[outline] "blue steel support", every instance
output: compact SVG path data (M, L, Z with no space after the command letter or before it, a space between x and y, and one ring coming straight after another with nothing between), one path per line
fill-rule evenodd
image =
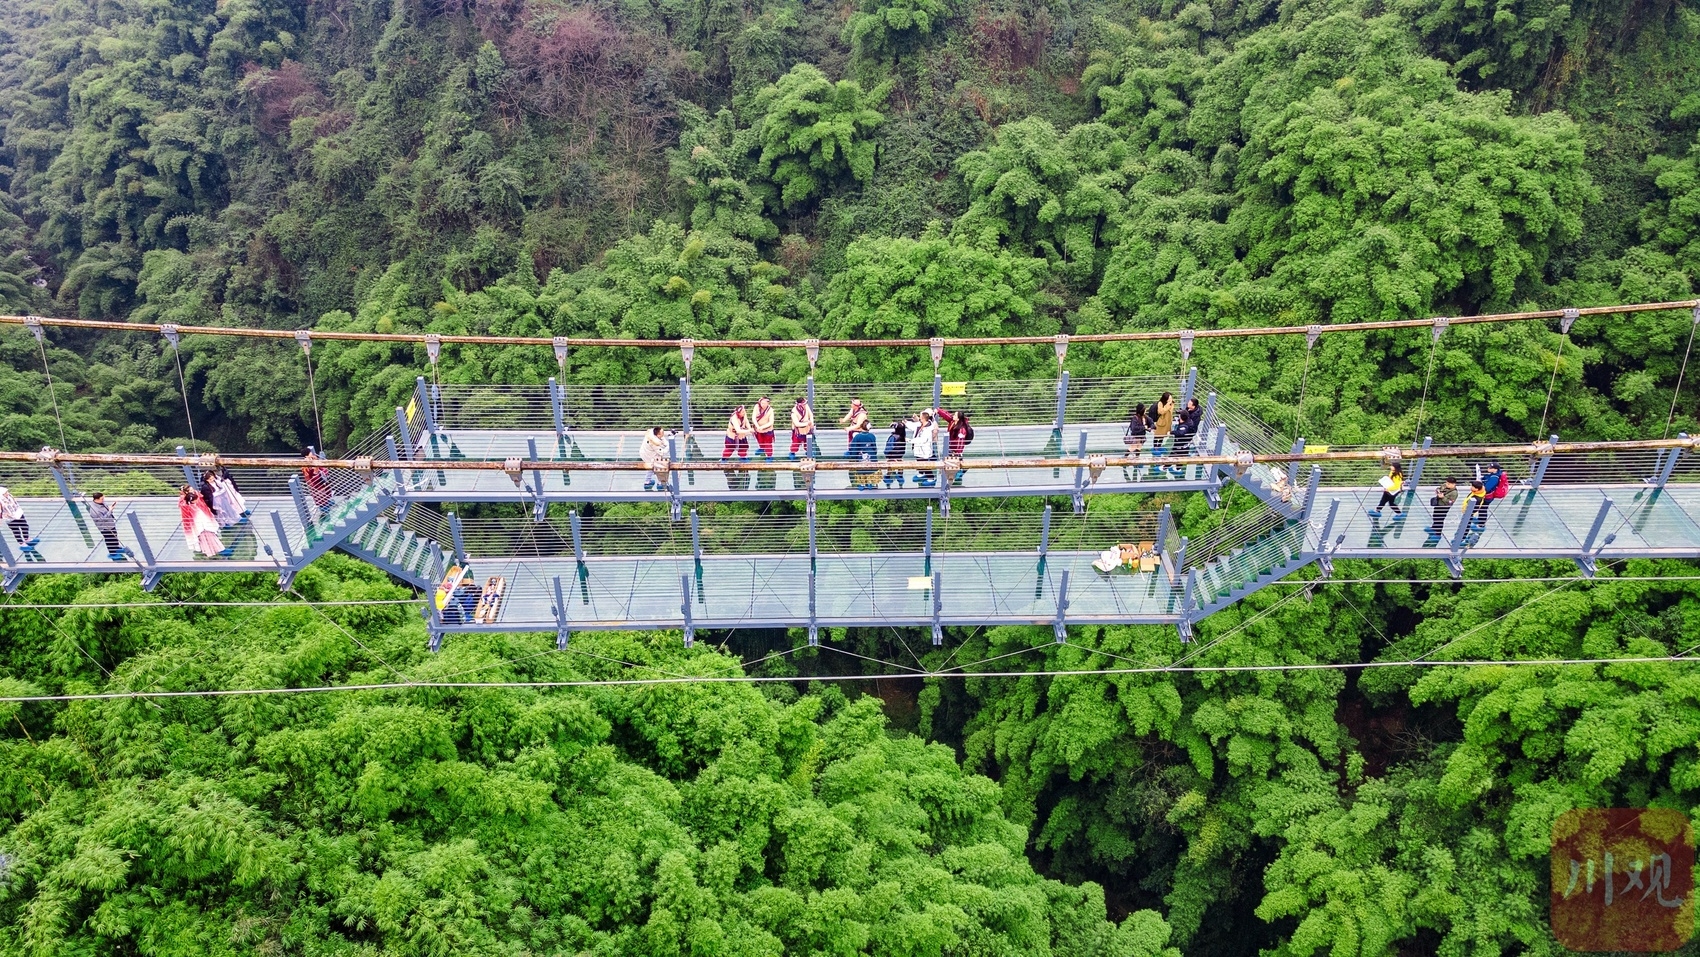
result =
M1414 463L1409 480L1405 483L1410 492L1413 499L1421 482L1426 461L1425 453L1432 447L1432 436L1425 436Z
M1081 430L1078 441L1077 456L1078 463L1076 469L1073 492L1073 506L1076 514L1081 514L1085 512L1084 491L1084 482L1086 467L1086 454L1088 439L1088 434L1086 430Z
M1584 577L1593 578L1597 570L1597 556L1602 549L1615 541L1616 534L1607 535L1597 548L1595 543L1613 506L1613 501L1608 497L1603 500L1583 545L1582 555L1575 560Z
M571 535L578 569L581 578L587 574L587 569L582 541L581 520L577 510L569 511Z
M417 458L415 454L415 442L410 431L405 410L398 406L395 411L395 417L401 446L406 459L411 461Z
M1604 498L1592 524L1589 532L1583 544L1583 552L1590 552L1594 550L1594 544L1600 533L1614 503L1610 497Z
M184 477L185 484L191 487L198 488L200 484L196 478L192 469L187 462L187 454L184 446L179 445L175 447L175 453L178 458L186 460L181 466L181 470Z
M691 603L690 577L682 574L680 578L682 600L681 605L683 620L684 644L687 649L694 645L695 630L692 614Z
M157 569L157 562L153 550L144 533L140 519L136 512L128 512L128 518L135 536L138 550L140 554L140 563L143 568L142 585L144 592L151 592L157 584L161 574Z
M553 422L558 441L564 439L566 434L563 390L556 377L549 377L548 382L552 411Z
M924 569L926 573L931 574L932 570L933 518L933 507L929 505L926 512L924 547Z
M690 394L690 381L688 377L679 379L682 423L682 433L688 437L692 432L692 420Z
M1540 488L1552 458L1550 453L1538 457L1531 475L1529 484L1531 493ZM1549 436L1549 441L1555 445L1558 441L1558 435L1553 434Z
M1196 389L1198 374L1197 367L1190 367L1183 386L1182 396L1177 407L1177 412L1186 408L1189 401L1193 398Z
M1167 536L1172 526L1172 516L1170 504L1164 504L1159 515L1155 541L1156 550L1160 555L1166 548L1166 542Z
M807 635L808 646L815 647L819 645L816 599L816 574L812 567L808 577L808 613L809 619Z
M1179 639L1183 644L1191 643L1193 620L1192 615L1192 607L1197 589L1197 579L1196 572L1186 570L1183 574L1183 589L1180 616L1176 623Z
M1042 513L1041 530L1041 535L1038 552L1038 557L1043 561L1048 555L1049 542L1052 520L1052 508L1048 503Z
M301 481L299 474L291 474L289 480L289 488L306 536L311 538L311 530L314 524L313 512L310 508Z
M816 393L815 378L811 371L806 381L806 399L808 408L811 414L817 416L817 422L805 440L804 454L810 458L819 458L820 454L817 442L818 428L818 414L816 408Z
M810 570L812 575L816 571L818 563L818 529L815 511L811 510L807 515L807 520L809 539Z
M1063 644L1066 640L1066 614L1069 604L1067 596L1070 574L1069 570L1063 569L1056 597L1056 610L1053 625L1056 644Z
M1668 483L1678 463L1681 453L1681 448L1673 448L1666 451L1663 461L1653 482L1655 486L1661 489ZM1687 433L1679 433L1679 439L1687 440Z
M1069 372L1063 369L1060 373L1057 388L1057 395L1056 414L1054 426L1054 431L1060 433L1064 427L1065 421L1066 401L1069 382Z
M279 546L283 551L283 555L286 563L294 563L294 553L290 546L286 528L280 513L276 509L269 511L272 521L273 527L278 539Z
M1219 508L1224 469L1220 467L1212 467L1203 471L1208 478L1209 484L1204 490L1207 503L1211 509ZM1215 430L1211 454L1218 456L1223 455L1226 439L1226 427L1218 426ZM1192 450L1195 455L1200 445L1196 442L1192 445ZM1189 475L1191 466L1184 466ZM1211 398L1213 404L1214 394Z
M466 563L469 559L465 543L463 525L457 513L451 512L447 516L450 529L455 559L459 562Z
M1474 509L1466 498L1463 512L1449 544L1449 556L1446 560L1450 572L1455 579L1462 576L1461 556L1474 519Z
M933 380L932 401L931 408L935 413L940 406L942 399L942 376L936 372Z
M1332 554L1337 543L1331 543L1329 539L1335 524L1341 503L1339 498L1330 499L1329 511L1319 534L1317 551L1320 576L1324 578L1329 577L1333 571Z
M693 507L690 512L691 537L695 574L700 579L703 568L703 560L700 535L700 522L697 508Z
M424 609L423 613L428 633L428 647L430 652L435 653L440 652L443 636L443 620L441 610L437 608L434 600L428 600Z
M1308 522L1312 516L1316 497L1321 484L1322 472L1320 466L1313 465L1310 476L1302 511L1299 518Z
M1197 435L1201 436L1210 434L1211 429L1216 425L1216 417L1217 395L1213 391L1207 394Z
M942 578L942 572L936 571L932 573L932 642L935 647L942 646L943 640L941 621L942 613L942 596L941 592Z
M1288 462L1287 479L1289 487L1296 486L1298 478L1299 461ZM1291 454L1296 455L1303 454L1306 445L1304 437L1300 437L1295 440L1290 449Z
M1185 564L1186 554L1188 547L1188 538L1184 535L1179 538L1179 543L1176 554L1173 560L1173 572L1177 575L1183 575L1185 570Z
M404 497L408 489L408 484L402 468L392 469L392 478L396 485L396 496ZM401 459L395 438L387 434L384 438L387 456L392 461L400 461Z
M539 523L545 521L547 516L547 502L545 497L543 472L539 469L531 469L531 485L529 489L533 497L533 521ZM530 461L535 462L541 461L539 456L535 437L528 437L527 442Z
M671 521L676 522L682 518L682 495L680 485L679 471L675 469L669 469L667 489L670 501ZM669 462L679 462L677 443L676 439L669 438L668 443Z
M441 396L433 394L433 390L428 387L424 378L420 375L416 380L416 394L419 400L424 423L424 431L428 434L434 435L440 431L435 408L435 403Z
M570 635L570 620L568 614L568 607L565 601L562 581L559 576L555 576L551 579L554 598L554 606L552 610L556 618L557 634L557 651L567 651Z

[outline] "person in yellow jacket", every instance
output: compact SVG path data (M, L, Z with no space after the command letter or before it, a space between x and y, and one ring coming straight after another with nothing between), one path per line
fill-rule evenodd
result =
M753 423L754 434L759 455L772 460L773 454L775 427L775 417L770 398L764 395L758 402L754 410Z
M1379 480L1382 494L1376 508L1366 513L1373 519L1380 519L1382 507L1391 506L1394 512L1396 520L1404 518L1404 513L1395 502L1403 487L1403 478L1402 467L1398 464L1394 464L1389 467L1388 475Z
M790 458L796 460L799 448L804 449L805 453L813 455L814 451L812 441L815 429L815 423L811 407L804 396L798 396L790 414L791 433L792 431Z

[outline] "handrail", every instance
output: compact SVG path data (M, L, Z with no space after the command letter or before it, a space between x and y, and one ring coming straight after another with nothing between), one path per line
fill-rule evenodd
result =
M0 462L45 465L188 466L198 468L331 468L373 473L395 470L418 471L491 471L508 473L518 485L524 472L628 472L649 470L642 462L533 459L337 459L292 457L224 456L208 452L191 457L160 454L110 453L70 453L47 449L40 452L0 452ZM1011 458L963 458L957 468L970 471L1050 468L1146 466L1163 463L1196 466L1308 463L1383 460L1387 451L1369 448L1320 452L1223 455L1199 454L1158 460L1149 456L1091 455L1085 457ZM1681 436L1669 439L1432 447L1420 453L1423 458L1501 458L1669 449L1693 450L1700 445L1700 437ZM797 460L776 459L759 461L693 460L670 462L670 471L733 472L869 471L869 463L843 459Z

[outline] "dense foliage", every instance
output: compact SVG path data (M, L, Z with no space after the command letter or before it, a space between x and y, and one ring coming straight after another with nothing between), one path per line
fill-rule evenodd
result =
M13 0L0 6L0 311L190 324L649 338L962 336L1324 323L1691 297L1700 271L1700 6L1693 0L1156 3L1149 0L620 0ZM386 692L4 706L0 748L0 953L607 954L1545 954L1546 830L1563 809L1594 805L1696 806L1700 744L1696 680L1677 665L1604 663L1561 667L1115 675L849 683ZM1567 336L1539 323L1335 337L1200 341L1194 362L1271 424L1338 444L1536 437L1632 438L1698 428L1685 312L1582 319ZM171 600L276 597L266 583L166 580L158 607L0 612L0 685L9 693L337 684L411 677L583 679L628 674L830 676L835 661L766 632L687 652L674 635L575 637L574 652L544 655L553 638L457 640L433 658L407 605L186 609ZM1604 569L1599 585L1541 583L1573 569L1504 562L1472 568L1495 583L1454 587L1429 563L1349 569L1305 594L1281 585L1206 621L1189 650L1168 629L1091 628L1060 647L1030 628L954 632L931 663L999 658L1012 670L1198 664L1664 656L1700 646L1692 567L1650 560ZM342 446L383 422L428 368L424 351L366 343L316 346L313 387L296 345L184 339L181 356L151 338L50 332L45 346L14 326L0 335L0 447L151 451L192 443L224 449ZM647 383L679 376L677 354L618 349L574 354L448 347L438 371L444 382ZM797 381L801 354L702 350L692 374L704 382ZM1077 346L1067 359L1074 375L1173 373L1173 345ZM1050 378L1050 349L950 350L951 378ZM822 379L859 381L929 377L925 353L826 351ZM330 558L298 583L312 601L407 598L370 570ZM48 579L26 585L23 602L150 602L131 583ZM879 660L911 654L901 635L852 632L827 641ZM1200 502L1175 502L1188 528L1213 521Z

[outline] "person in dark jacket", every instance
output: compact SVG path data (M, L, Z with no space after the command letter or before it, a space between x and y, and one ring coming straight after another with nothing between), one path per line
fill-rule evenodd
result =
M1178 458L1190 454L1191 447L1201 425L1203 411L1196 399L1189 399L1184 410L1177 415L1173 431L1173 454ZM1178 466L1171 470L1184 478L1187 473L1187 467Z
M1436 490L1430 501L1432 509L1432 523L1426 530L1431 537L1438 538L1443 533L1449 510L1457 501L1458 490L1455 478L1448 477Z
M864 421L858 429L851 433L845 457L851 460L872 464L879 452L875 437ZM870 467L867 471L858 470L850 472L850 483L853 488L862 489L875 489L873 478L875 470Z
M128 553L118 537L116 519L112 510L105 502L103 493L96 492L90 498L89 512L93 523L101 534L111 559L116 560L124 560Z
M907 426L905 420L899 420L892 423L891 430L884 447L885 457L888 463L897 463L895 467L888 466L883 475L883 484L890 489L894 480L898 488L904 488L905 478L902 462L907 452Z
M1151 441L1152 422L1147 414L1145 405L1139 402L1133 409L1124 433L1124 441L1130 458L1138 458ZM1128 469L1123 467L1124 480L1131 480Z

